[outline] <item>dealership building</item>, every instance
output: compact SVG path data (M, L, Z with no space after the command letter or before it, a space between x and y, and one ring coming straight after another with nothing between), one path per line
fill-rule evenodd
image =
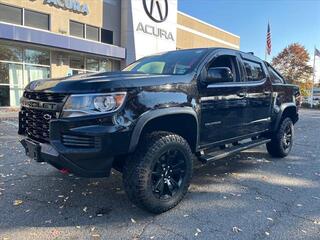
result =
M210 24L178 11L177 0L0 0L0 107L18 106L23 89L28 83L36 79L53 78L58 78L77 74L104 71L116 71L139 58L152 54L169 50L204 47L222 47L240 49L240 37Z

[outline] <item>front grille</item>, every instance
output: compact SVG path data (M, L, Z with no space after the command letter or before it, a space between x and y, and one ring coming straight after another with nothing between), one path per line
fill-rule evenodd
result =
M89 148L93 148L98 144L98 140L97 142L94 137L89 136L85 136L67 135L62 135L61 138L62 143L67 147L74 147Z
M39 101L46 102L50 102L59 103L63 102L67 95L66 94L58 93L54 93L36 92L29 92L25 91L23 95L25 98Z
M24 128L27 135L31 138L38 141L43 142L49 142L49 122L53 119L57 119L56 112L52 111L48 111L40 110L35 109L23 108L21 112L22 114L23 124L23 128Z
M50 121L57 118L59 113L59 107L50 109L45 106L52 106L50 105L55 104L60 107L65 100L67 96L66 94L56 93L35 92L31 92L25 91L23 95L24 98L32 100L35 102L41 103L41 109L37 109L36 107L32 106L31 108L27 106L22 107L19 116L20 121L19 126L19 132L25 133L32 139L36 140L40 142L49 142L49 125Z

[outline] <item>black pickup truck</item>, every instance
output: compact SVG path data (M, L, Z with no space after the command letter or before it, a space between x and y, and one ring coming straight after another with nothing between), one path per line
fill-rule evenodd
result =
M122 172L124 187L129 198L137 205L151 212L159 213L169 210L179 203L187 192L192 177L194 157L203 162L215 161L234 153L266 143L268 153L275 157L286 157L292 148L294 130L293 126L298 120L299 88L293 85L287 84L280 74L267 63L251 54L229 49L217 48L206 48L168 52L140 59L127 67L121 72L89 74L57 79L33 81L26 88L21 101L21 110L19 114L19 133L27 137L21 141L28 156L39 162L46 162L59 169L85 177L108 177L112 168Z

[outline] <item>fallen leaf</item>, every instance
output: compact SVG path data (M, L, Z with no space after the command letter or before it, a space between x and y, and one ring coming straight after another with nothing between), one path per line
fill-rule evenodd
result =
M195 236L199 236L197 235L202 232L201 231L199 228L196 228L196 231Z
M265 233L268 237L270 234L269 232L265 232Z
M301 204L297 204L298 207L302 207L304 205Z
M284 188L291 192L293 191L291 188L287 187Z
M314 223L315 224L320 225L320 221L315 220Z
M305 230L301 230L301 232L306 233L307 233Z
M76 226L77 229L80 229L82 227L80 226Z
M190 215L186 214L184 215L182 216L184 217L188 217Z
M85 212L87 212L87 207L84 207L83 210Z
M14 206L18 206L22 204L24 202L21 200L15 200L13 204Z
M136 223L136 221L132 218L131 217L131 222L134 223Z
M237 233L242 232L242 229L238 228L239 227L234 226L232 229L233 232Z
M274 220L271 218L267 218L267 220L272 221Z

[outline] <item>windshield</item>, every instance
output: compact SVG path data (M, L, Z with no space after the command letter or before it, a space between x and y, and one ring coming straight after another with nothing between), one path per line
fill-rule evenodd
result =
M183 75L192 72L196 68L200 61L205 55L207 53L207 49L194 49L192 50L182 50L178 51L168 52L161 54L143 58L133 63L124 69L123 71L139 72L143 73L152 74L156 74L179 75Z

